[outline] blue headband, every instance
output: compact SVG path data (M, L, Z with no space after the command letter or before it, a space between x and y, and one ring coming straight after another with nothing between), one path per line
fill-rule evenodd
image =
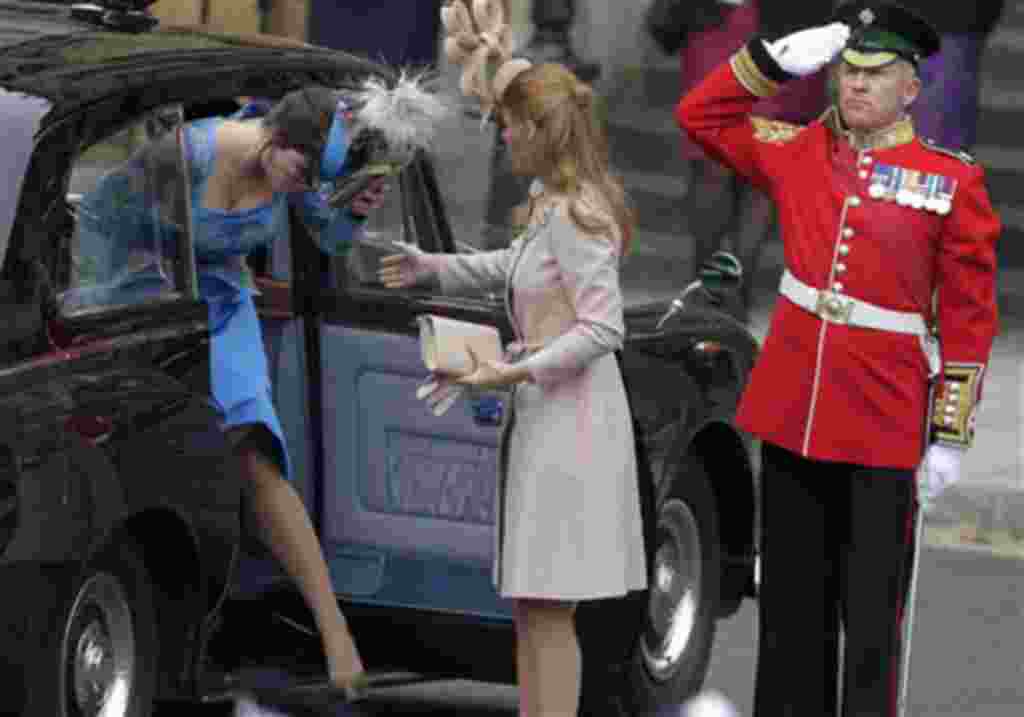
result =
M346 127L346 116L349 110L348 105L343 101L339 101L330 126L320 162L320 179L324 181L332 181L341 175L344 168L350 143L349 134Z

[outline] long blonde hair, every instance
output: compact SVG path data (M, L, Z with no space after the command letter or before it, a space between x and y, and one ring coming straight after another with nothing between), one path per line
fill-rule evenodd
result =
M526 153L528 166L552 191L572 197L569 207L570 217L584 232L614 236L613 227L608 225L606 212L587 212L581 205L585 188L588 198L594 191L610 213L622 239L622 253L626 254L633 238L634 216L621 181L610 172L607 140L602 120L596 109L594 90L561 64L547 63L534 66L517 76L505 90L499 100L501 110L520 120L531 122L537 127Z

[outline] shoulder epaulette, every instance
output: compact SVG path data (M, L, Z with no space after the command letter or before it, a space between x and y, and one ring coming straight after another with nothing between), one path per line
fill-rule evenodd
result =
M923 145L929 150L952 157L970 165L975 165L976 161L974 157L965 151L951 149L937 145L931 138L926 138L922 140Z
M768 143L783 144L792 140L805 128L804 126L752 115L750 119L754 129L754 139Z

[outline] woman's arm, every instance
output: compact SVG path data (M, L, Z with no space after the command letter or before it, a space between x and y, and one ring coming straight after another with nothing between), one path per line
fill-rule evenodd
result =
M296 196L294 202L310 235L321 251L332 256L343 254L349 250L353 241L363 229L366 217L357 217L345 208L332 208L320 192L310 191Z
M519 244L518 240L505 249L469 254L435 254L432 259L443 293L454 294L474 290L487 290L504 287L512 257Z
M577 320L569 330L523 362L535 382L543 386L552 385L578 374L588 364L604 354L614 352L622 347L625 335L624 311L619 274L619 248L609 236L585 234L569 216L566 208L562 207L553 216L549 225L551 247L559 266L567 296L574 309Z

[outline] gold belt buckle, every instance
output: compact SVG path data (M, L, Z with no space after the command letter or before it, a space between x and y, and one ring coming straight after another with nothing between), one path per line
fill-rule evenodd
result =
M848 324L853 307L853 302L830 291L819 291L818 298L815 309L815 313L821 318L839 324Z

